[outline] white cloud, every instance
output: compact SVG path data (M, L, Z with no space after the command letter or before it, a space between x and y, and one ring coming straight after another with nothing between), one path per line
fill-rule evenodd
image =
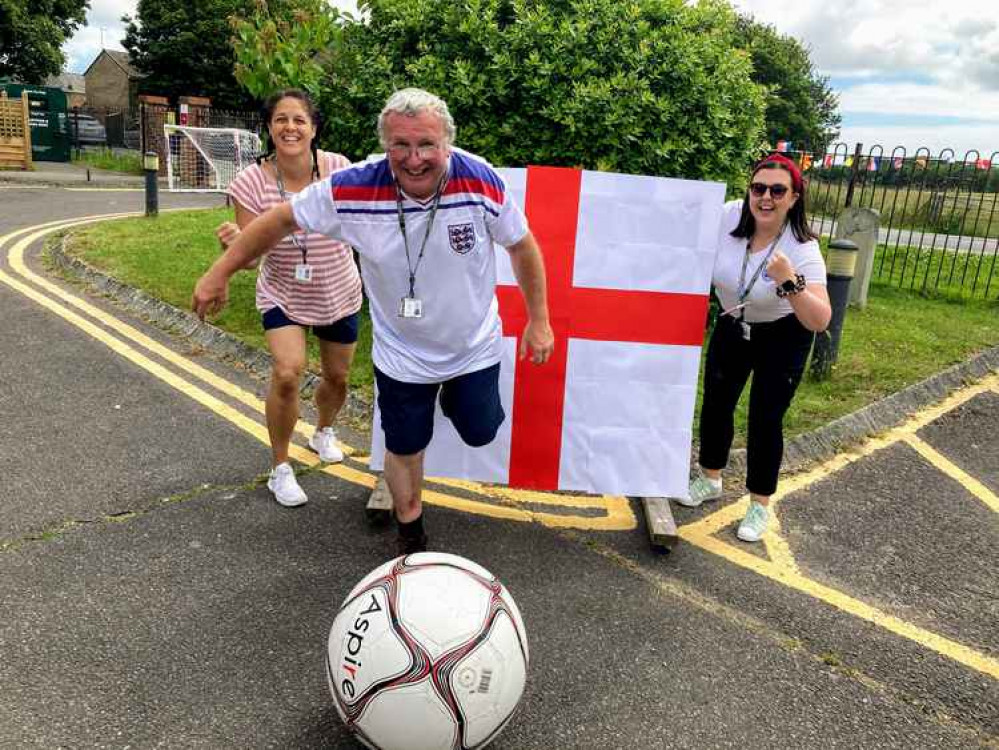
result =
M985 126L980 119L999 121L999 25L995 17L995 0L844 0L834 3L823 0L734 0L734 6L802 42L809 49L818 73L829 76L840 97L844 139L886 144L895 139L906 146L946 143L957 150L999 148L999 126ZM964 124L931 124L934 117L978 120ZM872 114L880 117L885 125L857 127L851 121L870 121ZM867 138L850 137L862 132Z
M67 70L82 74L103 48L123 50L121 41L126 33L120 19L124 14L135 15L136 0L91 0L91 6L87 13L87 25L79 30L66 44L63 49L67 59Z

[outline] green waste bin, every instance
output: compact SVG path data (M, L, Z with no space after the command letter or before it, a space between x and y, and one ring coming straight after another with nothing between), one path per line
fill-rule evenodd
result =
M67 98L65 92L58 88L5 83L0 85L0 89L4 90L9 98L19 99L23 91L28 93L30 126L32 146L32 157L34 161L68 162L71 158L71 141L70 124L67 112Z

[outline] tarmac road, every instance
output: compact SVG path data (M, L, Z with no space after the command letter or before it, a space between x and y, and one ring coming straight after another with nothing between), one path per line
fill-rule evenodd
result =
M341 726L326 689L323 663L326 634L339 604L358 579L392 555L392 532L369 528L362 512L371 481L362 461L322 472L302 449L309 504L293 511L275 505L262 483L269 456L258 401L264 385L239 366L217 360L183 338L166 335L124 308L45 271L36 241L25 248L23 266L10 232L62 218L142 209L142 193L11 187L0 189L0 314L5 322L0 361L0 696L0 748L359 748ZM994 369L937 406L924 408L876 439L784 481L777 507L780 528L763 547L741 545L732 530L745 500L735 493L698 510L675 509L685 540L667 558L650 552L636 502L576 508L556 502L500 501L439 485L426 518L434 547L472 558L498 575L514 595L527 623L532 655L528 686L520 711L492 748L999 748L999 443L999 383ZM164 206L217 204L218 198L162 195Z

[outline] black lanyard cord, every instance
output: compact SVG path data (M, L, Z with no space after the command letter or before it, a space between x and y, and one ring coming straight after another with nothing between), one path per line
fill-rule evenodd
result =
M415 277L424 256L425 250L431 233L435 218L447 181L447 172L442 177L435 195L430 214L415 266L412 265L402 201L402 194L397 183L396 188L397 208L399 225L403 240L409 274L409 298L415 298Z
M768 248L766 254L747 284L746 285L745 277L751 252L751 238L747 243L744 257L739 279L738 290L738 304L744 303L754 285L783 235L787 225L786 222L781 230Z

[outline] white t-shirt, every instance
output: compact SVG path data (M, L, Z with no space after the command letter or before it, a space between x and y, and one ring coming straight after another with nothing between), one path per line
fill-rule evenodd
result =
M723 310L728 310L738 304L740 274L745 257L748 238L731 237L731 232L739 223L743 200L726 202L720 228L717 253L712 277L712 283ZM744 319L750 323L774 321L794 312L789 300L776 296L776 284L763 268L746 298L747 305L742 311ZM795 238L792 229L787 225L775 248L788 257L796 273L804 275L807 284L826 284L826 270L817 240L812 240L802 243ZM750 254L745 273L745 281L747 285L763 261L768 248Z
M454 148L448 162L449 175L421 261L417 262L434 201L422 203L402 195L409 249L408 263L399 223L396 184L387 160L382 156L340 171L300 192L292 201L295 220L304 231L317 232L352 245L360 254L362 278L368 298L374 332L373 363L388 376L405 382L434 383L499 363L502 330L495 293L496 278L495 243L507 248L524 238L528 230L524 215L512 199L499 175L483 159ZM400 302L408 295L410 267L415 269L415 297L423 303L421 318L404 318L399 315Z

